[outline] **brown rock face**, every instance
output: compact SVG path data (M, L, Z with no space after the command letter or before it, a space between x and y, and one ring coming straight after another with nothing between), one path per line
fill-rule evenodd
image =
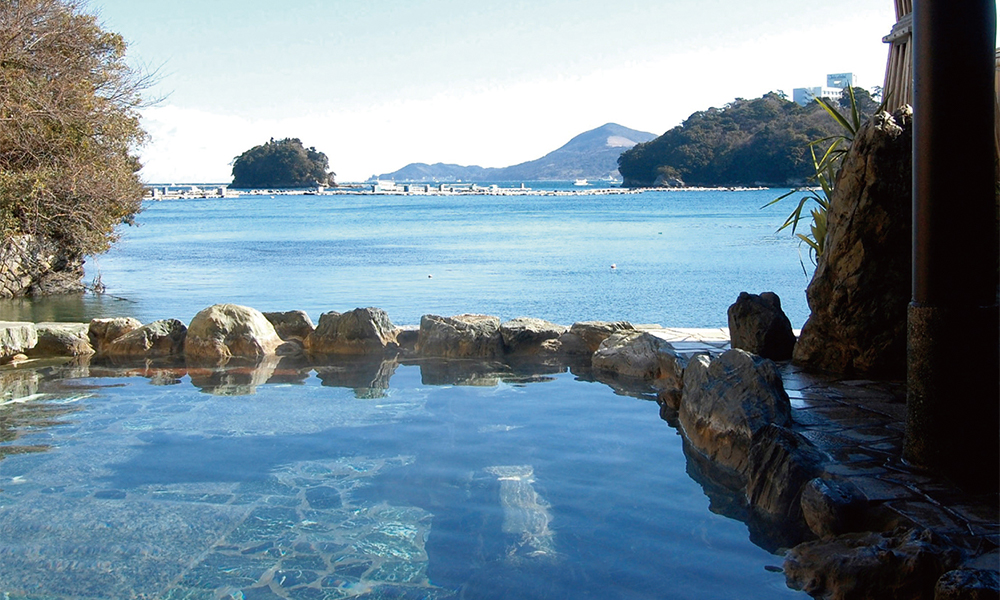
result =
M558 325L541 319L525 317L519 317L500 324L500 330L507 354L536 354L543 349L544 341L557 339L569 329L564 326Z
M189 359L215 361L226 360L233 357L257 359L275 354L276 350L282 343L270 322L258 311L252 308L229 304L219 304L207 308L199 312L192 320L188 328L185 344L185 355Z
M94 319L90 322L88 335L91 346L100 355L105 354L111 343L118 338L141 327L142 323L137 319L130 317L121 317L117 318L102 318Z
M386 312L377 308L358 308L346 313L329 312L322 314L315 330L305 338L304 345L307 353L321 355L361 355L382 354L390 344L395 344L396 328L391 322Z
M119 337L110 343L105 351L108 356L119 358L161 358L171 356L179 356L183 354L187 328L178 319L165 319L148 324Z
M81 282L84 272L82 257L69 254L55 240L43 236L25 235L17 235L4 239L0 244L0 297L13 297L29 295L45 295L83 292L84 288Z
M444 317L432 315L424 315L421 320L416 347L416 354L425 357L456 358L497 358L503 356L503 340L500 331L500 320L494 316L464 314L452 317Z
M35 326L38 338L37 344L27 353L31 356L35 357L50 356L77 356L93 354L94 350L90 344L88 336L89 325L85 323L40 323Z
M794 361L837 373L894 376L905 374L907 307L910 299L911 231L911 175L912 111L904 106L894 114L880 113L861 128L844 160L837 179L829 213L826 246L807 291L811 315L804 326L794 352Z
M695 356L684 369L682 395L679 413L679 421L685 435L692 447L721 466L743 476L747 473L748 459L753 437L757 432L772 423L784 426L790 424L790 403L773 361L733 348L714 360L704 355Z

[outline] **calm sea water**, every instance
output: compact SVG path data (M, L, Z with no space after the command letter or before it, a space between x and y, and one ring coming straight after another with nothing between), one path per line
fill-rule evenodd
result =
M0 370L0 595L28 599L163 597L170 600L341 599L760 599L795 597L772 567L782 560L754 544L745 524L717 513L732 510L732 498L709 497L695 480L680 437L645 394L618 390L562 368L517 372L461 362L412 364L388 362L312 365L276 358L251 368L116 366L94 361ZM786 208L758 210L779 192L673 192L615 196L331 196L254 197L150 203L114 251L90 263L90 278L100 271L108 295L1 303L2 319L67 320L112 315L189 320L200 308L226 300L266 310L305 309L312 315L359 306L382 306L398 324L415 324L424 313L484 312L507 318L526 314L564 323L589 319L621 319L681 326L724 326L726 309L740 291L777 290L795 326L805 319L804 277L793 240L774 231Z
M808 315L798 245L787 232L776 233L790 206L760 207L783 191L686 191L587 196L277 196L149 202L137 220L139 226L122 230L122 241L111 253L89 260L87 282L100 274L108 296L0 303L0 318L39 320L89 319L94 316L135 316L144 322L173 317L186 322L199 310L217 302L235 302L264 311L305 309L315 321L322 312L368 306L384 308L396 324L417 324L422 314L486 313L502 317L532 316L566 324L583 320L624 320L684 327L715 327L727 325L726 310L741 291L778 293L794 327L801 327Z

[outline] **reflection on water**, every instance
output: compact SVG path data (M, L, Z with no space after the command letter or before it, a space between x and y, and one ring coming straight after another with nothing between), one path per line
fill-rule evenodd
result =
M4 404L0 405L0 544L0 593L13 597L76 598L156 597L173 599L508 598L747 598L802 597L785 589L783 577L763 569L779 560L749 543L745 525L710 512L703 488L689 478L680 438L657 417L658 407L550 365L536 369L470 361L400 364L395 361L361 361L311 367L288 357L250 365L66 364L0 372ZM16 448L49 448L32 454L14 454Z

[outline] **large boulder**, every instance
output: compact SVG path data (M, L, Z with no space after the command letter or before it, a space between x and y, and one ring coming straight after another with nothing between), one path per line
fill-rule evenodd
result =
M141 327L142 323L137 319L130 317L121 317L117 318L100 318L92 319L89 325L88 337L91 345L98 355L105 354L109 345L118 338Z
M667 403L676 407L679 401L683 386L683 370L687 362L685 358L675 350L670 343L649 333L640 331L625 331L613 334L602 342L592 357L592 366L595 371L646 380L675 400Z
M795 362L837 373L902 377L905 373L907 337L907 309L911 296L911 175L912 111L904 106L892 115L884 112L876 115L859 130L844 160L837 178L829 212L825 251L820 257L806 295L812 313L804 326L794 351Z
M115 358L160 358L183 355L187 330L183 323L175 319L165 319L156 321L143 326L117 338L106 347L106 355Z
M55 356L78 356L94 354L94 350L89 341L89 323L56 323L45 322L34 325L38 339L36 344L27 354L32 357Z
M800 544L787 553L784 562L784 569L787 585L816 597L831 600L848 600L870 598L929 599L934 597L935 585L942 574L956 567L961 557L958 551L941 543L929 530L907 530L885 533L868 532L847 534L834 538Z
M790 424L790 402L784 390L780 376L773 362L738 349L731 349L712 361L707 355L696 355L684 370L683 389L678 418L685 435L693 447L715 462L742 475L746 474L748 457L753 437L758 431L772 423L784 426Z
M304 341L305 350L311 355L362 355L383 354L389 346L395 344L396 330L385 311L377 308L358 308L346 313L329 312L321 315L317 327Z
M34 324L29 322L4 322L0 321L0 361L4 361L16 355L21 354L34 347L37 343L37 333Z
M1000 596L1000 577L995 569L976 569L962 568L946 572L936 583L934 593L934 600L997 600Z
M560 338L566 350L571 353L584 353L591 354L597 350L603 341L615 333L635 330L631 323L623 321L612 322L596 321L575 322L568 332Z
M257 359L274 354L282 342L269 321L258 311L252 308L229 304L217 304L198 312L189 325L185 342L185 354L188 359L211 361L223 361L233 357Z
M290 340L303 341L315 330L315 326L306 312L299 310L275 312L264 312L262 313L269 322L273 325L278 336L283 340L288 341Z
M865 528L866 514L869 505L867 497L858 487L849 481L816 477L803 488L800 504L804 521L812 532L820 538L832 537L846 533L861 531Z
M447 358L497 358L503 356L503 342L500 330L500 320L493 316L465 314L452 317L444 317L433 315L424 315L421 320L415 351L419 356Z
M555 324L541 319L525 317L519 317L505 322L500 325L500 331L507 354L536 354L542 351L547 351L549 347L545 342L557 339L569 329L564 326Z
M796 529L803 533L806 527L802 518L801 501L802 490L811 481L820 475L828 458L803 436L784 427L771 423L756 432L753 438L748 463L746 493L747 501L757 514L788 529Z
M741 292L736 302L728 308L728 322L731 339L731 346L773 360L787 360L792 358L792 351L796 340L790 321L781 308L779 296L772 292L765 292L759 295Z

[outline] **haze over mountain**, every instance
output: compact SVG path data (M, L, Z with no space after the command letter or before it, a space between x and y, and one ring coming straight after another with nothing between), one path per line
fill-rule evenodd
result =
M611 122L600 127L577 135L564 145L540 158L508 167L496 168L439 163L430 165L425 163L412 163L394 172L378 175L377 179L386 180L418 182L443 181L489 181L501 182L620 178L617 161L621 153L640 143L647 142L657 137L655 134L634 130Z

